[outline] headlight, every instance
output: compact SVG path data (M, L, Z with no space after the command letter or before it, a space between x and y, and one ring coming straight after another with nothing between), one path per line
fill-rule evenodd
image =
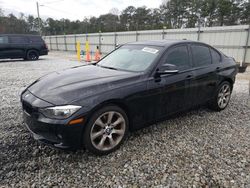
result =
M39 110L42 114L49 118L54 119L65 119L69 117L76 112L82 107L80 106L71 105L67 105L65 106L59 106L44 108Z

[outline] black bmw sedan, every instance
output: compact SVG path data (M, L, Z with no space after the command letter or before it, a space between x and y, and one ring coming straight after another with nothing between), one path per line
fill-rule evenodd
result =
M107 154L117 149L124 140L128 132L139 129L151 124L165 119L169 116L179 112L187 110L195 106L205 104L216 111L220 111L226 108L229 102L237 72L236 64L233 58L228 57L207 44L185 40L163 40L159 41L152 41L124 44L95 64L80 66L47 75L37 80L24 90L21 96L21 100L24 113L24 122L35 139L59 148L77 148L84 147L91 152L98 155Z

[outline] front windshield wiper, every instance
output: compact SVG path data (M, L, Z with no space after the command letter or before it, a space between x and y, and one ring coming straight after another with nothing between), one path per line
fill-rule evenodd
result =
M119 70L113 67L110 67L106 66L96 65L100 67L109 69L114 70Z

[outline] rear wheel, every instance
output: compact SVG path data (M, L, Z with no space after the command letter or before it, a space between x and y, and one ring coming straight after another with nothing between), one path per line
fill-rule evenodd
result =
M212 110L220 111L225 109L227 106L230 100L232 91L232 87L230 83L226 81L222 82L224 83L221 83L217 90L215 97L210 101L209 106Z
M38 52L34 50L29 50L27 53L26 58L24 59L31 60L38 60L39 56Z
M108 154L117 149L118 149L121 144L124 140L127 134L128 130L128 119L126 113L120 108L116 106L108 106L101 109L94 113L87 125L83 137L84 135L84 142L86 149L93 153L97 155L103 155Z

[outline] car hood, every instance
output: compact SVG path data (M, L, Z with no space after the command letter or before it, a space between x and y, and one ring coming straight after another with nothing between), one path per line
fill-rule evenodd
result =
M130 80L133 80L141 74L137 73L129 72L107 69L92 65L86 65L88 66L83 66L67 69L63 71L58 72L54 72L43 77L37 80L27 88L31 93L37 97L55 105L69 104L74 101L82 99L86 97L107 91L121 86L126 83Z

